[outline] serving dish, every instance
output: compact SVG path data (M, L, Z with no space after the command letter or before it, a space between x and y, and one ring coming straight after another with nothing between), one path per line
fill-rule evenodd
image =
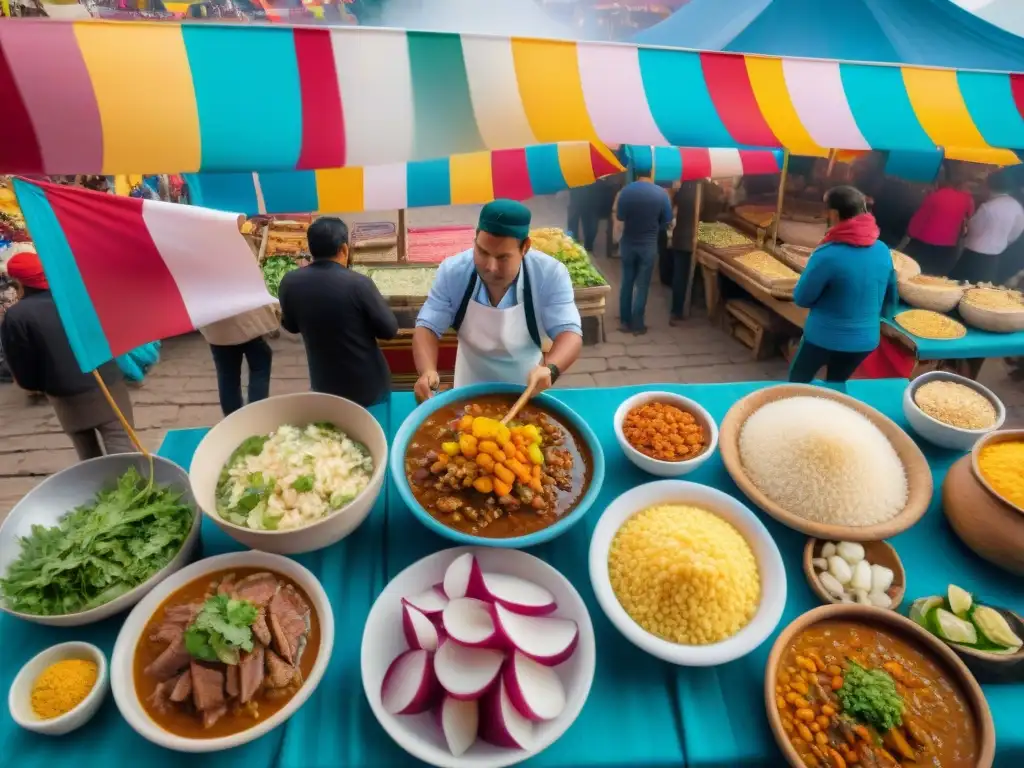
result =
M193 493L204 514L226 534L247 547L277 554L300 554L325 548L350 535L370 513L380 493L387 469L388 455L387 439L381 426L368 410L349 400L324 393L306 392L273 397L250 404L226 417L206 434L195 451L189 475ZM256 530L230 522L222 517L217 510L217 485L222 470L236 449L250 437L269 434L284 425L304 426L316 422L328 422L368 449L373 459L374 469L368 485L348 504L305 526L286 530Z
M782 630L772 647L767 662L764 685L765 707L773 735L788 764L794 768L801 768L805 765L787 737L776 703L780 661L798 635L817 624L826 621L848 621L868 625L907 642L938 664L959 688L968 703L978 736L979 750L976 768L991 768L995 754L995 728L990 709L980 686L966 666L946 645L913 622L895 612L866 606L844 604L821 606L801 615Z
M629 461L642 470L653 475L663 477L681 477L693 472L706 462L716 450L718 442L718 428L713 418L699 403L685 396L665 391L649 391L639 393L628 398L619 406L614 415L614 428L616 439ZM695 457L678 461L659 460L642 453L630 444L623 432L623 427L627 414L635 408L653 402L659 402L674 406L693 415L707 437L707 443L703 451Z
M111 658L111 686L117 707L130 726L140 735L156 745L179 752L196 753L214 752L236 747L254 740L274 729L293 715L312 694L322 678L330 659L335 633L333 612L323 587L310 571L289 558L257 551L247 551L226 554L204 559L178 572L163 582L140 602L127 617L117 637ZM257 569L283 575L297 584L308 597L319 622L320 640L315 661L303 684L284 706L269 717L254 721L254 726L228 736L209 738L188 738L177 735L159 726L148 714L138 695L134 672L136 648L150 619L166 598L182 587L204 576L233 569Z
M619 496L603 512L592 535L589 556L590 579L600 606L616 628L633 644L655 657L679 666L716 666L741 658L755 649L775 630L784 609L787 590L786 574L778 547L765 526L750 509L732 497L714 488L682 480L661 480L638 486ZM664 504L676 504L696 506L714 513L732 525L746 540L754 554L760 575L761 595L757 610L750 622L734 635L720 642L707 645L686 645L669 642L646 631L630 617L617 598L611 585L608 562L611 545L616 534L629 518L645 509Z
M34 488L17 503L0 526L0 575L4 575L21 554L20 538L30 535L33 526L54 527L69 512L93 501L98 493L116 486L119 478L133 468L144 478L149 478L149 460L141 454L130 453L103 456L78 463L48 478ZM194 509L193 524L178 554L163 568L137 587L96 608L64 615L45 616L13 611L0 598L0 609L23 620L50 626L69 627L91 624L113 616L133 606L161 581L186 565L192 557L198 543L202 516L196 508L187 473L175 463L158 456L152 456L154 482L180 492L184 503Z
M406 473L406 455L417 429L433 414L443 408L480 397L501 394L519 396L522 392L522 386L506 384L475 384L438 394L421 404L407 416L393 439L390 461L391 479L402 500L415 517L430 530L444 537L462 544L503 548L525 548L549 541L561 535L584 517L600 493L605 474L605 459L600 442L590 426L575 412L555 397L544 393L528 401L551 413L561 422L576 432L585 444L591 459L589 486L571 509L553 524L529 534L504 538L489 538L475 535L449 527L429 513L415 496Z
M943 448L960 451L969 451L981 437L1000 428L1005 421L1006 413L1004 405L994 393L982 384L962 376L946 371L933 371L921 375L910 382L904 392L903 401L903 413L909 424L917 434L925 440ZM992 404L996 411L996 422L990 427L983 429L966 429L949 425L930 416L919 407L914 398L917 391L921 386L934 381L948 381L970 388L983 396Z
M1024 681L1024 646L1013 653L1000 654L968 647L954 643L946 644L957 654L972 673L983 683L1007 683ZM1024 637L1024 617L1010 610L993 606L993 609L1002 614L1018 637Z
M894 422L873 408L851 397L827 388L800 384L785 384L765 388L746 396L731 407L720 427L719 448L726 470L739 488L755 505L784 525L812 537L833 541L871 541L889 538L911 527L923 516L931 500L933 488L931 470L925 457L913 440ZM739 444L740 434L746 420L761 407L773 401L799 396L823 398L836 401L859 413L875 425L889 441L902 462L908 480L908 498L904 509L889 521L873 525L852 526L818 523L793 514L771 500L756 486L746 473L740 455Z
M901 560L892 545L885 541L874 541L872 542L861 542L865 551L865 560L872 564L883 566L892 570L894 575L892 585L885 591L893 602L888 610L897 610L906 593L906 573ZM823 588L817 575L819 573L813 566L812 560L822 557L822 547L828 542L810 537L805 544L803 555L803 570L809 586L821 602L828 604L841 604L843 601L829 593Z
M360 663L364 691L374 715L391 738L410 755L429 764L449 768L500 768L514 764L540 753L563 735L579 714L588 696L595 672L596 650L593 626L585 604L573 585L556 570L536 557L519 551L479 547L459 547L435 553L414 563L394 577L377 597L364 625ZM559 606L553 615L573 620L578 624L578 641L570 658L555 669L566 691L566 705L557 719L535 724L535 747L529 751L493 746L479 740L459 757L453 757L432 713L403 716L389 714L382 701L382 682L391 662L408 647L402 631L403 599L421 593L425 586L441 582L451 561L466 553L473 553L483 572L504 574L529 581L550 591Z
M12 683L8 697L8 705L13 721L23 728L46 736L60 736L77 729L86 724L96 713L106 696L109 689L107 660L102 651L92 644L72 641L51 646L35 656L24 665ZM92 661L97 666L97 678L91 690L79 704L64 714L51 719L41 719L34 712L31 704L32 690L36 679L51 665L65 660L77 660Z
M979 482L997 501L1008 506L1018 512L1024 515L1024 508L1005 498L996 491L984 476L980 469L979 462L980 454L987 446L1002 442L1015 441L1024 441L1024 428L1014 430L1006 430L989 433L975 443L970 455L972 472Z

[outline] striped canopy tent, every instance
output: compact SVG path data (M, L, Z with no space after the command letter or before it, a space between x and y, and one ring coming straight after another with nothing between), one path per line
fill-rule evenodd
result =
M636 168L650 168L655 183L672 183L678 181L690 181L706 178L723 179L747 175L776 174L781 172L783 151L779 150L742 150L727 148L713 148L709 149L643 146L629 146L628 151Z
M796 154L825 154L825 148L930 151L946 146L971 151L1024 148L1024 75L653 48L626 45L372 29L163 23L70 21L0 20L0 89L5 105L5 140L0 145L0 171L43 174L285 171L389 164L564 141L687 147L785 148ZM260 70L262 90L274 94L275 108L261 113L261 131L251 130L252 106L222 72L225 59L240 69ZM139 67L137 62L156 60L160 67Z

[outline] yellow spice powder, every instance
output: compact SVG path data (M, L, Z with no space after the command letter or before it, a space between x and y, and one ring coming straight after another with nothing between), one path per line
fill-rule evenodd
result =
M747 625L756 612L760 599L760 580L756 560L748 543L735 527L713 513L697 507L678 505L664 505L650 508L635 515L619 529L610 547L609 572L611 586L623 608L646 631L672 642L691 645L706 645L727 639Z
M1011 503L1024 508L1024 441L1005 441L987 445L982 449L978 458L978 466L984 478L999 495Z
M42 719L52 719L71 711L83 701L96 683L98 672L97 665L92 661L76 659L69 659L54 663L42 672L34 683L31 695L31 705L35 714Z

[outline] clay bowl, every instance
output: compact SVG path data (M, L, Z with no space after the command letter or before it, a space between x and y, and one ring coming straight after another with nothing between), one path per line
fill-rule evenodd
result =
M984 477L980 470L979 459L981 451L987 446L1002 442L1015 441L1024 441L1024 428L1015 430L1004 430L990 433L976 442L971 452L971 464L974 475L980 483L995 499L1020 513L1024 514L1024 507L1015 504L999 494L995 490Z
M886 592L893 602L889 610L897 610L906 593L906 572L895 549L887 541L874 541L872 542L861 542L865 550L865 558L869 563L887 567L894 572L893 583ZM841 600L828 593L821 585L816 570L812 564L812 560L821 556L821 550L826 541L810 537L805 546L803 556L803 567L805 576L812 591L824 604L843 604Z
M931 471L926 458L913 440L894 422L866 404L844 394L822 387L800 384L786 384L766 388L753 393L735 403L722 421L719 434L719 450L727 471L740 490L757 506L781 523L814 538L832 541L878 541L893 537L914 525L924 514L932 498L933 486ZM869 526L848 526L817 523L791 513L771 500L757 488L747 474L740 458L739 436L746 419L762 406L774 401L797 396L809 396L834 400L858 412L872 422L889 440L902 462L908 479L909 493L906 508L889 521Z
M1024 681L1024 646L1013 653L1002 654L983 651L951 643L946 644L959 656L980 682L987 683L1008 683ZM994 606L989 606L1004 616L1017 636L1024 637L1024 618L1010 610Z
M788 764L794 768L803 768L804 764L791 744L782 726L781 718L776 707L777 672L781 658L792 642L801 632L822 621L847 621L865 624L909 643L939 665L949 678L955 682L964 696L974 718L979 740L979 752L976 768L992 768L995 752L995 728L990 709L979 684L965 664L949 647L913 622L893 611L858 605L842 604L821 606L799 616L780 633L772 648L767 662L764 689L766 711L773 735Z
M942 506L947 519L957 536L981 558L1018 576L1024 576L1024 515L1013 506L1000 500L982 484L972 468L973 455L967 455L955 462L947 473L942 488Z

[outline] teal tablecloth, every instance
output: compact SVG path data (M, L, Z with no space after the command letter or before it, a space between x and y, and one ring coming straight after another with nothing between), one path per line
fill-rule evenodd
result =
M921 338L909 333L894 321L883 318L883 322L911 340L916 347L918 361L990 358L1024 356L1024 331L1009 333L994 333L977 329L967 325L967 334L959 339L938 340ZM896 313L911 310L910 306L901 304Z
M555 541L531 551L563 571L588 603L597 635L598 669L591 695L578 720L559 741L527 765L564 768L674 766L782 766L765 718L762 687L765 663L772 639L745 659L714 669L681 669L656 661L625 641L603 616L589 586L587 559L590 535L601 510L622 491L652 479L632 466L616 447L611 420L618 403L641 388L560 391L554 394L586 418L605 447L607 470L603 492L586 520ZM128 759L151 768L189 764L225 768L330 768L396 768L418 764L394 746L370 713L359 677L359 647L364 617L386 580L420 557L448 546L449 542L426 531L410 514L392 488L388 488L368 520L349 538L328 550L297 558L317 574L331 598L339 628L331 664L316 693L287 724L246 747L217 755L185 757L150 746L127 727L110 699L90 727L57 741L20 731L5 711L0 718L0 766L10 757L19 768L115 765ZM946 523L937 498L920 524L893 540L908 571L908 599L941 592L952 580L996 603L1024 612L1024 582L986 565L962 545ZM2 616L0 620L0 685L5 691L21 663L48 644L74 638L92 640L109 652L119 624L118 619L78 630L49 630ZM999 747L998 766L1020 766L1024 755L1024 684L984 687L995 718ZM782 550L789 578L789 599L782 625L816 604L802 576L800 561L804 537L760 514ZM765 383L671 386L665 388L697 398L719 422L732 403ZM900 403L904 381L852 381L850 392L905 426ZM170 432L159 452L186 467L205 429ZM411 394L396 394L388 405L374 409L375 415L391 436L414 406ZM688 478L739 495L717 456ZM214 526L203 523L204 555L236 548ZM938 488L956 454L925 447Z

